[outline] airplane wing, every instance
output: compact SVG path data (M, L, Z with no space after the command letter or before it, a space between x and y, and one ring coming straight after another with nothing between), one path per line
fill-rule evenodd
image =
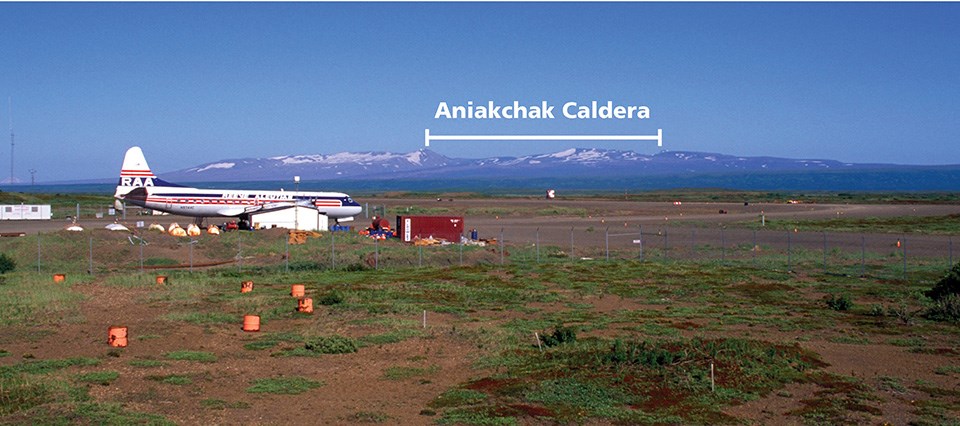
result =
M241 207L229 207L219 210L218 209L218 214L225 216L238 216L242 214L248 214L256 212L260 213L289 208L296 206L301 207L307 207L313 209L317 209L309 200L294 202L290 201L270 203L266 203L261 205Z
M245 213L247 208L239 206L235 207L227 207L216 211L218 215L227 217L238 216Z

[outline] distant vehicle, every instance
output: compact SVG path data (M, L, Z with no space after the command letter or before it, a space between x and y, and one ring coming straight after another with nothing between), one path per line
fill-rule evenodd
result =
M264 212L297 206L308 207L316 210L339 223L350 221L362 211L362 207L347 194L336 192L246 190L201 189L170 183L158 178L150 169L140 148L135 146L128 149L123 162L115 195L117 209L123 209L123 203L128 203L152 210L187 216L196 217L198 222L207 217L236 217L242 222L249 222L250 213Z

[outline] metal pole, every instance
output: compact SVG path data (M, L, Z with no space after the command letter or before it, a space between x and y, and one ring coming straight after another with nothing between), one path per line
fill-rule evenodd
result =
M691 259L695 259L696 258L695 237L696 234L695 229L691 231L691 241L690 245Z
M80 217L80 203L77 203L76 206L76 212L75 221L78 221Z
M721 259L725 264L725 240L724 229L722 226L721 231L721 249L722 255Z
M540 236L539 238L540 232L540 227L538 227L536 231L536 250L537 262L539 265L540 261Z
M664 232L664 249L663 256L664 260L668 260L668 252L669 248L668 241L668 231L665 227Z
M238 272L242 272L242 235L240 230L237 230L238 240L238 252L237 256L238 260Z
M865 276L865 238L862 234L861 237L861 271L860 276L863 277Z
M825 231L822 233L823 237L823 272L827 274L827 246L826 233Z
M788 243L787 252L787 271L789 272L791 269L791 235L789 231L787 231L787 245Z
M907 243L904 235L902 239L903 243L902 245L903 249L903 279L906 280L907 278Z
M504 244L503 240L504 232L503 228L501 228L500 235L499 243L500 247L500 264L503 265L504 263Z
M642 232L642 225L638 225L638 231L639 251L639 260L643 261L643 253Z
M610 257L609 248L609 227L607 227L605 231L605 245L606 259L608 262Z
M139 233L139 258L140 270L140 274L143 274L144 267L143 254L143 242L142 233Z

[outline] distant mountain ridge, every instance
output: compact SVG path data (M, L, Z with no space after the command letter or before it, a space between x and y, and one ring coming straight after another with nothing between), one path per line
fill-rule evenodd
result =
M865 170L951 166L906 166L890 164L871 164L849 163L823 159L793 159L773 157L753 157L684 151L668 151L650 155L640 154L632 151L576 148L553 153L515 157L495 157L480 159L451 158L426 149L405 153L377 152L344 152L332 154L290 155L262 158L229 159L206 163L194 167L161 174L162 178L172 181L195 182L258 181L283 181L299 175L304 180L359 179L486 178L593 177L624 177L703 174Z

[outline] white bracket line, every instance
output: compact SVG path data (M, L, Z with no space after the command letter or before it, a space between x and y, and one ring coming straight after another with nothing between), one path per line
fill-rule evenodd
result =
M492 141L497 140L520 141L657 141L657 146L662 148L662 129L658 129L657 135L430 135L430 129L426 128L424 135L425 146L429 148L431 140L436 141L444 140L453 141Z

